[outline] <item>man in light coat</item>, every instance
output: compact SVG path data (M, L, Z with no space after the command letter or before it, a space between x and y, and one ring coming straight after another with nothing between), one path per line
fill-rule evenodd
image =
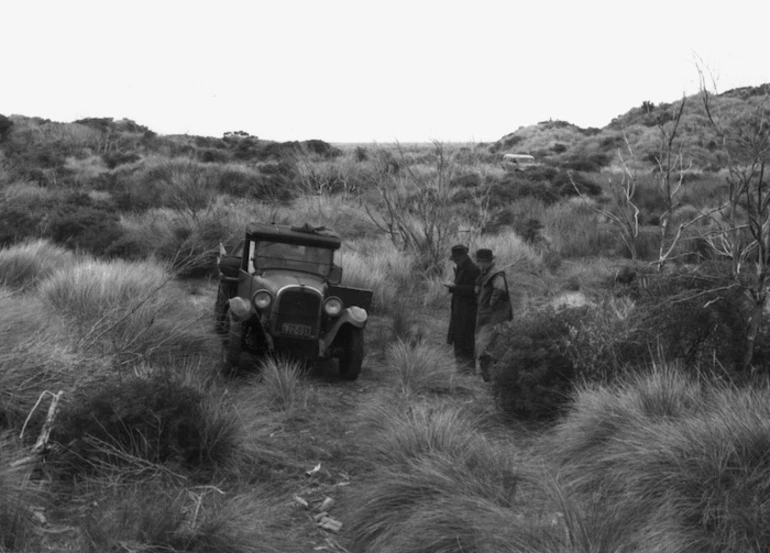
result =
M504 270L498 270L495 266L495 257L490 249L482 248L477 251L475 257L480 273L476 281L475 289L477 301L477 307L475 341L475 350L479 373L486 383L491 379L489 371L495 360L492 351L493 345L501 324L511 320L513 316L507 282Z

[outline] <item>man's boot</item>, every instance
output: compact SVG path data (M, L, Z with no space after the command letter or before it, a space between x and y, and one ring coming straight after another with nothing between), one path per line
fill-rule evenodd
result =
M486 354L479 357L478 361L479 371L481 377L484 382L490 382L490 370L492 363L492 357Z

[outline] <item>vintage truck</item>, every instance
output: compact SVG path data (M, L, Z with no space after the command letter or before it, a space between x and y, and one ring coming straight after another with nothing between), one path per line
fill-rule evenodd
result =
M330 359L337 359L340 377L354 381L360 374L364 357L364 334L372 299L372 290L342 286L342 267L334 261L342 243L337 234L321 227L253 223L247 226L244 240L229 254L221 245L218 265L220 282L215 307L216 327L222 338L223 362L226 368L233 369L244 365L244 354L248 354L252 361L268 355L287 358L309 364Z

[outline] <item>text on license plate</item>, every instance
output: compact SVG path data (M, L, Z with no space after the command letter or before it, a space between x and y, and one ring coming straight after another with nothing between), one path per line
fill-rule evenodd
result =
M289 334L297 336L310 336L312 333L312 327L308 325L293 323L282 323L281 328L281 332L285 334Z

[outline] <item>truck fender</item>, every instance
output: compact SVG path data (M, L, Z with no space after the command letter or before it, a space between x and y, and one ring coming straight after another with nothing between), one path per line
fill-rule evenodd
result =
M334 340L340 329L344 325L349 324L359 328L364 328L368 319L368 312L364 309L356 306L352 306L343 310L340 316L331 328L320 339L319 350L325 354L328 348Z
M229 307L229 311L237 321L245 321L252 317L255 313L251 305L251 303L244 299L236 296L232 298L228 301Z

